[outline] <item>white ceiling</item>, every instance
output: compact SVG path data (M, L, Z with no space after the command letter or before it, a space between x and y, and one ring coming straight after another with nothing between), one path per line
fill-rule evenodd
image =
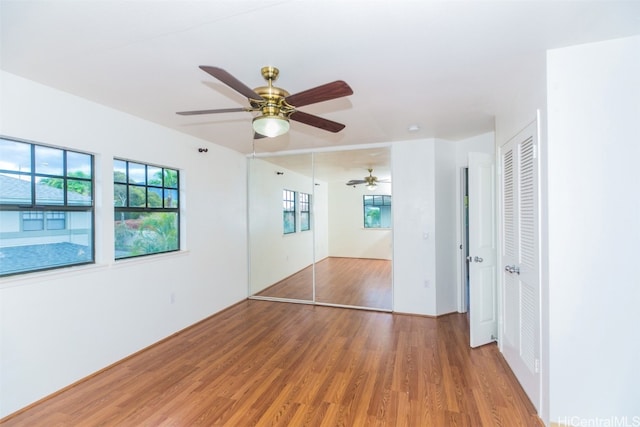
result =
M364 148L323 151L312 153L290 153L283 155L264 156L263 160L268 161L289 170L308 176L313 176L318 180L330 183L335 182L345 182L362 179L369 174L368 169L373 169L373 175L382 180L391 180L391 157L390 148L385 146Z
M97 1L0 1L1 68L6 71L244 153L253 151L251 114L246 112L199 116L177 116L176 111L247 106L246 99L199 69L199 65L221 66L251 88L264 85L259 68L269 64L281 69L277 85L293 93L340 79L351 85L355 95L305 107L300 110L346 124L346 129L336 135L292 121L292 132L282 137L255 141L256 153L374 143L433 137L456 140L493 130L495 114L507 108L526 79L539 79L546 49L640 34L640 1L619 2L501 1L315 1L311 0L265 1ZM416 132L407 131L413 123L421 128Z

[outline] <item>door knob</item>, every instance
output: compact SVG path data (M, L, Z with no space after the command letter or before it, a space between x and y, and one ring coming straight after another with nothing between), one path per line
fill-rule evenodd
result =
M503 269L509 273L515 273L519 275L520 274L520 270L518 266L514 265L506 265Z
M483 258L476 256L474 258L475 263L476 262L483 262Z

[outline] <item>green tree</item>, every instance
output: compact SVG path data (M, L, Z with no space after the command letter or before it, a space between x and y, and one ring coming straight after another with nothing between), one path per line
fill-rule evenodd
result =
M376 228L380 227L381 212L379 207L366 206L365 223L365 228Z
M131 185L129 186L125 184L126 180L126 175L122 172L114 171L114 205L122 207L124 206L133 207L145 207L146 201L146 196L144 187L140 187Z
M132 246L132 252L137 255L141 254L170 251L178 248L177 215L173 213L155 213L147 215L143 218L139 228L138 233Z
M178 172L175 170L167 169L163 169L155 173L149 180L149 184L155 186L174 189L178 189ZM172 199L172 192L168 191L166 194L165 207L172 207L173 200ZM152 205L150 200L150 206L155 206L157 205Z
M89 196L91 195L91 181L85 181L91 178L91 176L81 171L77 171L68 173L68 178L81 178L85 180L67 179L67 191ZM45 185L63 190L64 188L64 180L61 178L44 178L39 181L40 184Z

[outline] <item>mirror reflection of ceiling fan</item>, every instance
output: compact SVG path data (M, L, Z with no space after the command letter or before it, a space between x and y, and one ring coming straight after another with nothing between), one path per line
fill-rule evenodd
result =
M176 112L180 115L193 115L238 112L256 112L260 113L253 119L254 138L275 137L287 133L290 127L289 119L331 132L340 132L346 125L317 116L299 111L298 108L303 106L352 95L353 91L347 83L340 80L322 85L291 95L286 90L273 86L272 82L277 79L279 72L277 68L270 66L262 67L261 72L268 85L252 89L221 68L209 66L200 66L201 69L236 91L247 97L250 107L229 108L219 109Z
M390 180L386 179L379 180L378 177L372 175L373 169L369 167L368 171L370 176L366 176L362 179L357 179L351 180L346 183L347 186L351 186L355 187L357 185L362 184L366 184L367 189L374 190L379 183L390 183Z

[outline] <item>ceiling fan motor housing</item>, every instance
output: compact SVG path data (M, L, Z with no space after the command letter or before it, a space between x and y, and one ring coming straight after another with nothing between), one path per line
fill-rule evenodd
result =
M257 100L249 99L250 104L254 108L260 109L263 115L287 115L294 111L294 108L290 106L285 102L284 98L290 94L285 90L271 85L269 86L258 87L253 90L263 98L263 100Z

